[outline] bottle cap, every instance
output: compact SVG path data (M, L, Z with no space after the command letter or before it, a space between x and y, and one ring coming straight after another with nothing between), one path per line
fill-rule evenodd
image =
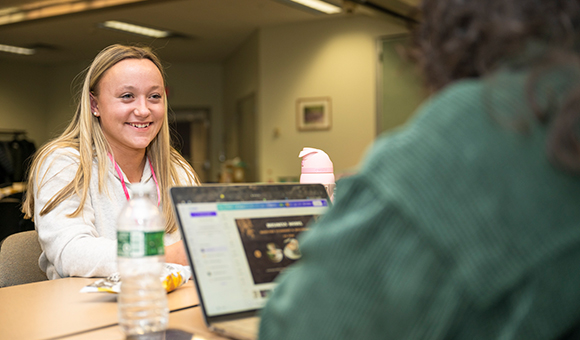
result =
M300 152L299 157L302 157L301 173L333 173L333 164L328 155L324 151L314 148L306 147Z

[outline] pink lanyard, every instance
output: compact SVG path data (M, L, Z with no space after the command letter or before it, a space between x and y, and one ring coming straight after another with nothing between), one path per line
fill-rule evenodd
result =
M121 181L122 186L127 200L130 200L130 196L124 180L124 177L118 165L113 158L113 156L109 153L108 155L111 161L114 165L116 171ZM161 200L160 190L159 187L154 170L151 163L149 159L148 159L152 176L156 186L158 202L158 206L160 206Z

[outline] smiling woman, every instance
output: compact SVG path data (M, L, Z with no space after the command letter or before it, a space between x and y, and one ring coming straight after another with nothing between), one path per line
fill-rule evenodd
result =
M184 251L169 202L167 187L174 185L191 185L199 183L192 167L171 147L167 116L164 73L160 61L149 48L131 46L113 45L100 52L87 70L74 117L63 134L40 149L35 156L30 172L27 191L23 209L27 217L34 219L43 251L40 260L41 269L52 279L69 276L107 276L116 271L116 218L131 192L131 183L143 183L158 194L156 199L166 218L165 250L166 262L186 264Z
M145 161L144 154L147 147L159 132L165 116L165 104L163 78L158 68L148 59L127 59L118 63L107 71L91 95L91 110L94 116L100 118L100 125L115 158L127 175L130 182L136 182L140 180Z

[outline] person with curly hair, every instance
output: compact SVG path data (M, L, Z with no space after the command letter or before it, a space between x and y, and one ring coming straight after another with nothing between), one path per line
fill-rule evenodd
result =
M387 134L376 141L357 174L340 181L334 206L300 238L302 258L278 277L279 283L261 314L260 339L486 339L578 339L577 327L580 323L580 152L580 0L423 0L420 6L422 17L414 31L412 55L424 76L425 84L432 94L404 128Z

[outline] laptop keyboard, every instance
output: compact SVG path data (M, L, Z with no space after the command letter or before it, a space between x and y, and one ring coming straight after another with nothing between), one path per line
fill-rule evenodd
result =
M234 336L239 336L244 339L255 339L257 336L260 319L258 316L241 319L228 321L217 322L212 325L218 330L223 330L226 334L230 334Z

